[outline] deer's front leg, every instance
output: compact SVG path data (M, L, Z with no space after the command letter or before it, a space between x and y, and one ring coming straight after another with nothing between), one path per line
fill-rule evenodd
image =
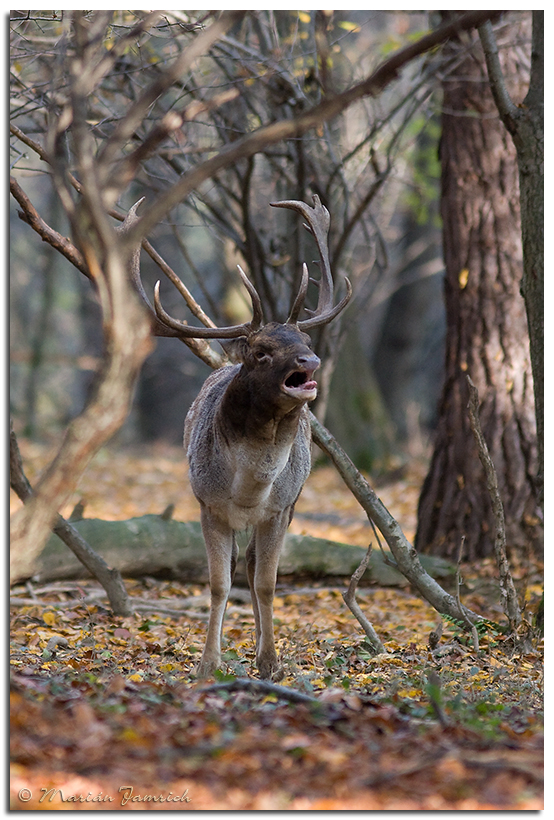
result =
M252 597L256 626L256 661L261 678L275 677L280 671L274 640L273 617L273 603L279 558L290 519L290 507L268 521L258 524L246 554L248 580Z
M198 676L203 678L211 676L221 663L221 647L223 622L238 550L232 529L209 511L205 506L201 504L201 523L207 552L211 598L210 612L205 646L197 672Z

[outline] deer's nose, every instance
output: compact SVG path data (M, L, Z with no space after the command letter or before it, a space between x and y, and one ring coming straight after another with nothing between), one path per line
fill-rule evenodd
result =
M312 372L316 370L320 365L321 361L317 355L313 354L303 355L297 357L298 366L302 368Z

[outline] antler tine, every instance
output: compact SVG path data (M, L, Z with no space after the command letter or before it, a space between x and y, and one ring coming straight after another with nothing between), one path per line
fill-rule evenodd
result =
M248 336L260 328L263 320L261 301L259 295L241 267L237 266L242 280L249 293L252 303L253 317L250 322L238 325L220 328L194 327L173 318L166 312L161 303L159 292L160 282L156 283L154 291L154 306L158 319L166 326L178 332L178 336L189 338L218 339L228 339Z
M313 317L296 323L301 330L306 331L330 322L339 315L349 302L352 296L353 290L349 279L346 276L344 279L347 290L347 292L338 304L328 312L323 315L319 315L315 311Z
M311 318L296 322L300 329L307 330L330 322L348 304L352 291L349 281L347 285L347 296L333 309L333 282L327 244L330 221L330 215L327 209L322 204L318 195L314 195L313 200L314 204L313 208L301 201L291 200L269 203L274 207L290 208L301 214L307 220L305 226L313 236L317 244L321 267L321 277L319 283L319 293L317 306ZM301 304L297 307L303 288L302 284L300 291L295 301L294 306L299 314ZM304 290L302 300L305 296L306 290Z
M148 311L152 320L152 333L156 336L161 336L183 338L202 338L206 339L231 338L248 335L258 329L263 322L263 317L261 301L257 292L242 269L238 265L241 278L248 291L252 301L253 315L251 322L245 324L222 328L212 327L198 328L172 318L164 309L161 304L159 293L160 281L156 284L154 294L154 308L150 303L143 286L140 274L140 244L132 252L130 263L129 276L134 287ZM125 235L134 224L141 218L137 216L137 209L146 197L142 197L129 210L122 224L115 229L120 235ZM180 283L177 277L177 283L172 279L177 287Z
M304 302L310 281L308 269L306 263L303 263L302 278L300 288L294 302L289 316L287 319L286 324L297 324L299 314Z
M257 330L263 325L263 311L260 297L254 286L250 281L241 266L237 265L240 276L251 298L253 313L252 319L249 324L252 332Z
M140 205L145 201L146 197L143 196L136 202L132 205L127 214L123 222L116 230L122 232L127 231L140 219L137 215L137 210Z
M152 325L152 333L156 336L174 337L178 334L170 328L165 326L158 318L148 298L143 286L140 274L140 256L141 248L139 243L131 252L131 256L129 264L129 276L132 284L151 317ZM115 228L116 233L123 236L138 222L140 218L137 214L137 210L146 197L142 197L130 208L123 222Z

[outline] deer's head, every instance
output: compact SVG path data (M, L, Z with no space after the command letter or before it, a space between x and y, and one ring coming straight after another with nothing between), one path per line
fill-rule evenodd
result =
M317 393L317 382L312 378L321 361L312 350L310 337L293 324L283 324L272 322L244 337L237 340L237 346L234 352L237 357L241 361L252 390L285 408L315 400Z
M311 315L302 321L298 318L303 307L309 283L308 267L304 262L300 287L289 316L284 324L274 322L264 325L261 300L256 290L240 266L238 271L252 301L252 319L247 323L226 327L195 327L171 317L162 306L159 293L160 282L156 283L154 294L155 314L148 301L140 280L137 255L133 263L133 278L138 291L153 315L155 334L184 338L236 340L233 353L242 363L254 383L259 381L260 389L274 393L279 392L284 401L294 404L313 400L317 393L317 384L312 377L320 362L311 347L311 341L306 332L330 322L345 308L352 294L350 282L346 278L347 293L337 305L333 307L333 282L327 246L330 217L318 196L314 196L314 208L301 201L287 200L270 204L274 207L289 208L301 214L306 220L305 227L315 238L320 260L321 272L318 302L315 311L305 311ZM128 220L136 220L137 203L129 213Z

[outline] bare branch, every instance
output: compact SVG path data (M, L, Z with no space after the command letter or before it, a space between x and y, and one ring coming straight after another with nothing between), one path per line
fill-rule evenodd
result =
M42 239L57 250L81 272L88 278L92 278L81 253L71 242L49 226L40 216L15 178L10 176L10 191L23 210L17 213L21 219L37 232Z
M35 152L44 162L50 162L47 153L43 147L38 143L22 131L17 126L10 122L10 132Z
M126 616L131 615L132 609L129 598L119 571L108 566L102 557L97 554L87 543L76 529L60 515L57 515L52 531L70 548L81 562L98 581L105 590L115 615ZM10 485L21 500L25 503L33 496L33 490L25 474L16 436L12 426L10 432Z
M301 136L309 130L337 116L356 101L368 96L375 96L397 77L399 71L413 59L440 44L461 31L473 28L498 15L498 11L469 11L462 14L455 20L442 26L414 43L401 50L385 61L365 80L342 93L330 98L295 118L280 121L261 128L248 135L225 146L220 153L186 175L155 202L146 212L134 230L138 234L145 235L166 216L169 211L214 174L240 160L248 157L277 142ZM132 244L136 237L130 235L128 241Z
M485 471L487 484L495 519L495 534L494 549L499 572L501 602L512 632L516 631L521 621L521 615L506 553L506 539L504 511L498 488L498 483L495 468L482 432L479 417L479 397L477 389L471 378L467 375L470 397L468 406L470 423L478 449L479 457Z
M273 695L292 703L301 703L321 706L321 702L315 698L311 696L293 689L274 683L263 680L258 680L250 678L236 678L230 681L217 683L204 686L196 690L198 692L216 692L227 691L231 692L246 691L257 694Z
M20 218L38 233L44 241L57 250L83 274L90 280L94 281L84 260L82 255L74 245L66 238L53 229L42 219L25 193L15 178L10 177L10 191L23 210L19 214ZM148 240L143 239L142 246L152 259L180 292L192 313L208 326L214 327L213 323L194 299L184 284L173 270L153 247ZM213 368L217 368L226 363L227 357L212 349L206 340L186 339L181 339L197 357ZM119 221L123 221L124 217L117 212L112 210L108 214ZM74 177L72 183L79 191L83 188ZM41 150L39 145L35 144L35 148Z
M157 147L172 133L182 128L186 122L190 122L200 115L235 99L239 94L238 89L232 89L214 96L211 100L203 102L193 101L182 112L174 111L169 111L155 128L150 132L136 149L125 157L119 164L115 175L117 188L122 189L133 179L141 162L153 154Z
M407 540L398 523L388 511L365 479L331 434L311 413L310 418L313 440L331 459L337 470L370 519L374 521L390 548L396 563L396 567L437 611L455 618L459 617L458 601L448 593L423 569L415 549ZM463 611L472 624L482 619L464 606Z
M219 18L206 30L198 34L171 67L162 74L157 81L150 85L143 94L119 122L116 128L106 143L104 148L99 157L99 162L104 182L110 185L110 178L114 171L112 164L116 159L117 154L141 124L151 106L159 96L163 94L173 83L179 81L188 71L195 60L202 56L217 39L222 35L239 19L244 15L244 11L224 11Z
M356 599L356 592L359 581L363 575L369 564L372 550L372 546L370 542L366 553L359 566L352 575L348 588L343 594L343 598L346 604L361 625L372 648L376 654L386 653L387 651L380 640L374 628L361 609Z
M519 110L512 100L507 89L500 63L498 50L491 22L489 19L478 30L485 57L492 94L501 117L509 131L513 131L515 121L519 116Z
M104 50L99 61L91 74L90 81L92 87L96 86L112 67L131 45L135 45L140 36L153 27L162 16L162 12L158 11L154 11L149 13L136 25L119 37L113 44L109 51ZM109 26L111 16L113 12L105 12L103 18L101 15L98 19L97 29L100 36L104 33L105 29ZM97 11L97 16L101 13Z
M147 309L151 319L151 326L153 335L179 338L202 360L210 366L216 368L226 363L227 358L213 350L207 341L200 339L186 338L162 323L158 318L145 292L140 275L140 246L132 250L128 273L131 283ZM192 313L198 317L208 327L213 328L214 324L198 304L184 284L173 270L150 244L147 240L143 240L142 246L174 285L184 299ZM140 199L129 211L122 224L115 229L119 238L124 237L128 230L138 219L136 211L143 199ZM123 219L119 214L115 214L117 219Z

